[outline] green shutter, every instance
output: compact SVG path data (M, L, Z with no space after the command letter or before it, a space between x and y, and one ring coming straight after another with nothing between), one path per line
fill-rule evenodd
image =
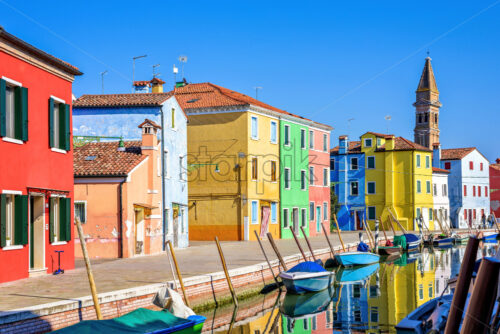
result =
M49 144L51 148L54 147L54 130L53 126L54 120L54 101L51 97L49 100Z
M65 241L70 241L71 239L71 233L73 224L72 223L71 214L71 210L72 206L70 197L65 199L66 203L65 217L66 233L66 237Z
M5 247L6 245L6 195L1 193L0 198L0 247Z
M5 80L1 79L0 80L0 135L1 137L6 136L6 84Z
M50 198L49 203L49 235L50 243L53 243L54 241L54 217L53 212L54 202L54 198Z
M14 234L14 245L26 245L28 242L28 195L16 195L14 204L15 212L15 220L14 225L15 223Z
M28 88L22 86L21 91L21 108L22 130L21 139L24 141L28 141Z
M58 110L59 114L59 147L56 147L60 149L65 149L66 137L66 130L65 125L66 121L65 104L61 103L57 106L59 106Z
M64 141L65 149L66 151L70 151L71 128L70 125L70 106L69 104L65 104L64 106L65 108L65 112L64 110L65 116L64 120L65 132L65 143Z
M71 238L71 200L68 198L60 198L59 203L59 211L60 217L59 224L59 241L69 241Z
M15 121L14 128L14 135L15 139L21 140L22 138L23 125L22 114L22 87L16 86L14 89L14 123Z

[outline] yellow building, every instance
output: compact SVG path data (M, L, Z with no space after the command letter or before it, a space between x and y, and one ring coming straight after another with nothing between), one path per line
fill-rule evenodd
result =
M188 144L188 170L189 228L190 240L212 240L216 235L221 240L255 240L254 231L263 236L269 231L275 238L280 238L279 177L279 115L285 112L242 94L208 83L185 85L174 90L174 95L184 112L188 115L189 121L187 132Z
M418 230L414 220L421 215L426 227L432 230L434 229L433 218L432 171L432 150L403 138L371 132L368 132L361 136L361 150L365 155L365 197L367 212L367 220L373 228L375 219L381 218L386 223L391 211L406 230Z

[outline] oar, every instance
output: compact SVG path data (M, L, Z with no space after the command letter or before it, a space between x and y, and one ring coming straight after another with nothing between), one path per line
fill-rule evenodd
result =
M307 245L314 261L315 262L317 261L312 248L305 231L303 227L302 226L300 227L302 232Z
M291 226L289 227L292 233L294 239L301 253L304 260L304 261L308 261L304 252L302 248L294 231L292 227Z
M333 216L336 227L337 233L342 246L343 251L346 252L345 246L341 236L341 234L339 226L336 215L334 214Z
M323 224L321 224L323 231L324 234L330 249L332 256L333 257L334 257L334 253L335 253L331 243L328 237L326 229Z
M262 252L265 258L273 277L276 283L265 285L261 291L261 293L268 293L283 285L283 283L279 281L275 274L274 273L272 266L266 254L258 233L257 233L255 229L254 232Z

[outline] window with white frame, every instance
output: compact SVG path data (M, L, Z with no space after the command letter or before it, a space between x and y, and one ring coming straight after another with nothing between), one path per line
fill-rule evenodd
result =
M276 202L272 202L271 205L271 223L277 223L277 204Z
M323 151L326 152L328 151L328 136L325 134L323 134Z
M165 150L164 154L163 169L164 173L164 177L169 177L169 173L168 162L169 162L168 151Z
M251 138L254 139L258 139L258 118L255 116L251 116Z
M328 220L328 204L329 203L325 202L323 204L323 220L326 221Z
M184 180L184 171L183 162L183 158L181 155L179 158L179 178L180 180Z
M367 147L372 147L372 139L370 138L365 138L364 141L364 146Z
M55 243L69 241L71 238L71 231L72 227L71 220L71 199L62 197L51 197L49 204L49 235L51 243Z
M422 181L418 180L416 182L417 193L421 193L421 182Z
M350 195L353 196L358 196L359 194L359 185L358 181L354 181L350 182Z
M283 226L284 228L288 228L289 226L289 210L290 209L287 208L283 209Z
M270 135L270 139L271 143L276 144L277 142L277 122L275 121L271 121L270 126L270 131L271 131Z
M367 182L367 194L376 194L376 182L374 181L371 181Z
M310 213L309 217L310 221L314 221L315 214L314 210L315 204L314 206L314 202L310 202L309 205L309 213Z
M258 201L253 200L251 203L251 223L254 224L258 224Z
M307 225L307 209L303 208L301 210L301 226L305 228Z
M448 185L444 184L442 186L442 194L443 196L447 196L447 186Z
M305 149L306 147L306 130L304 129L300 129L300 133L301 137L300 136L301 149Z
M314 167L310 166L312 167L309 167L309 183L310 185L314 185Z
M367 163L367 167L365 168L370 169L375 169L375 156L368 156L366 159Z
M4 195L4 202L1 209L5 211L4 215L5 219L6 229L5 227L6 242L5 246L10 246L15 245L15 222L15 204L14 195L6 194L8 195Z
M310 149L314 149L314 133L311 129L309 132L309 147Z
M330 161L330 170L334 171L335 169L335 158L331 158Z
M419 168L421 167L421 158L420 154L417 154L416 157L416 167Z
M83 224L87 222L87 218L86 203L85 201L75 201L74 204L74 210L75 218L79 219L79 221Z
M160 177L161 177L161 160L159 156L157 158L157 176Z
M433 186L433 196L437 196L437 184L434 183Z
M430 167L430 156L426 155L425 157L425 161L426 167L428 170Z
M6 247L26 245L28 242L28 195L21 195L6 193L0 194L0 247Z
M2 105L0 109L0 136L16 140L28 141L28 88L22 87L21 83L5 78L0 78L0 102Z
M328 186L328 168L324 168L323 171L323 186Z
M426 183L426 192L427 194L431 194L431 181L427 180Z
M290 126L285 124L284 127L284 145L290 146Z
M286 189L290 189L290 175L291 173L290 168L284 168L284 188Z
M350 162L350 169L353 170L358 170L359 164L358 166L359 161L357 157L351 157Z
M301 190L306 190L306 186L307 182L306 177L306 171L302 170L301 171Z
M375 220L376 218L376 207L374 206L371 206L367 207L367 219L370 220Z

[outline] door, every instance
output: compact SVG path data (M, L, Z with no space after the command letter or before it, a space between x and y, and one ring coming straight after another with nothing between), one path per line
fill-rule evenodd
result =
M321 231L321 208L322 207L318 206L316 208L316 229L318 233Z
M136 255L140 255L144 253L144 210L136 207L135 212L135 253Z
M33 270L45 268L45 262L44 239L45 234L44 223L44 196L31 195L29 202L29 210L30 214L29 219L29 238L30 260L30 269Z
M261 228L260 235L261 237L265 237L268 231L268 227L270 214L270 207L268 206L263 206L261 209L262 213L261 214Z
M179 226L179 222L181 219L180 214L180 210L179 205L173 205L173 243L174 247L178 247L178 240Z
M298 234L299 224L299 212L298 208L293 208L292 215L293 228L296 234L297 232Z
M362 211L354 211L355 223L356 229L359 230L364 230L363 221Z

